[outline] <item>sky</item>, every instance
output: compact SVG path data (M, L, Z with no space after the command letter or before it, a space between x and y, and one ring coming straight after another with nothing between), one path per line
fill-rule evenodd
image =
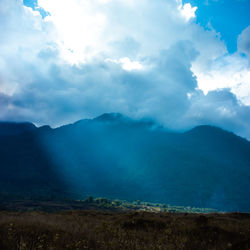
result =
M136 119L145 117L150 118L170 129L183 131L202 124L214 125L231 131L250 140L250 19L249 15L250 1L244 0L111 0L0 0L0 121L29 121L39 125L49 124L54 127L73 122L80 119L93 117L109 112L118 112Z

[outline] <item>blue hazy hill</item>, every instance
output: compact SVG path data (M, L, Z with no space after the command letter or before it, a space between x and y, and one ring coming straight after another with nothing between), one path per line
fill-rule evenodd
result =
M213 126L199 126L184 133L172 132L158 126L149 120L134 120L119 114L105 114L94 119L83 120L54 129L47 126L40 128L35 128L31 125L21 133L9 133L5 135L0 126L0 154L1 160L0 177L2 198L11 197L51 198L55 199L68 198L80 199L88 195L131 200L140 200L188 206L207 207L230 211L234 210L245 211L250 211L250 142L232 133Z

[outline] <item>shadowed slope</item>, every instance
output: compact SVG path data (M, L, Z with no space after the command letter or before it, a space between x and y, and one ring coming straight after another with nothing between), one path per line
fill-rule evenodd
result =
M58 174L57 167L54 163L53 165L51 159L43 147L40 142L40 129L36 128L32 123L0 123L0 193L0 198L5 200L8 199L21 199L25 198L40 199L52 199L56 197L63 197L63 193L66 189L64 182Z

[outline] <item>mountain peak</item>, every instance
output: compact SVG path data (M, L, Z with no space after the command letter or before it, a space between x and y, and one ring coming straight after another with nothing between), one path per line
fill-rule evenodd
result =
M194 132L204 132L206 133L210 131L212 132L213 130L213 132L218 131L223 132L221 131L226 131L218 127L210 125L200 125L198 126L197 126L186 132L189 132L187 133Z
M119 121L123 120L127 120L130 118L125 117L125 116L119 113L105 113L101 115L93 119L97 121L108 122Z

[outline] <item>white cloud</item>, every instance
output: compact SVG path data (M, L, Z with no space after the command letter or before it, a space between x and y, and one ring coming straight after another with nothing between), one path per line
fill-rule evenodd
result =
M110 62L114 63L119 64L123 67L121 68L127 71L140 70L144 69L143 68L143 66L140 62L136 61L131 61L130 58L126 57L122 58L118 60L114 59L109 59L109 58L104 61L109 62Z
M101 50L101 46L104 41L102 39L102 33L105 32L106 20L106 16L94 6L97 5L96 1L81 1L75 0L71 1L61 0L38 0L38 6L50 14L45 19L45 21L51 23L54 27L55 37L55 41L59 47L62 58L72 64L85 62L88 57L93 56Z
M206 93L213 90L219 89L228 88L236 95L238 99L246 105L250 105L250 71L248 65L248 60L237 53L233 55L226 55L214 61L210 68L205 71L200 69L198 64L193 64L192 70L197 78L199 88L201 89Z
M185 3L187 4L181 5L179 6L179 10L181 14L185 19L186 21L190 21L189 20L196 17L195 13L197 9L197 7L192 7L190 3Z
M226 88L230 89L232 93L236 95L239 101L246 105L250 105L250 48L250 42L249 38L250 26L241 33L238 39L238 51L232 54L225 53L217 57L213 60L209 62L209 67L207 64L204 69L204 64L200 64L199 60L192 65L192 70L196 76L199 88L203 90L205 94L213 90ZM243 52L246 56L242 55Z
M196 9L189 4L181 5L174 0L169 1L157 0L153 1L145 0L134 1L116 0L103 1L97 0L87 1L71 0L73 1L63 0L38 0L38 6L50 14L45 20L54 26L55 37L54 40L58 44L62 58L71 63L82 63L101 53L109 54L114 52L112 45L128 38L132 39L140 44L140 55L145 55L156 53L161 49L167 48L179 40L184 40L189 38L190 33L185 31L186 27L186 21L193 17ZM120 59L129 55L119 55ZM180 33L175 31L180 29ZM121 54L125 51L119 51Z

